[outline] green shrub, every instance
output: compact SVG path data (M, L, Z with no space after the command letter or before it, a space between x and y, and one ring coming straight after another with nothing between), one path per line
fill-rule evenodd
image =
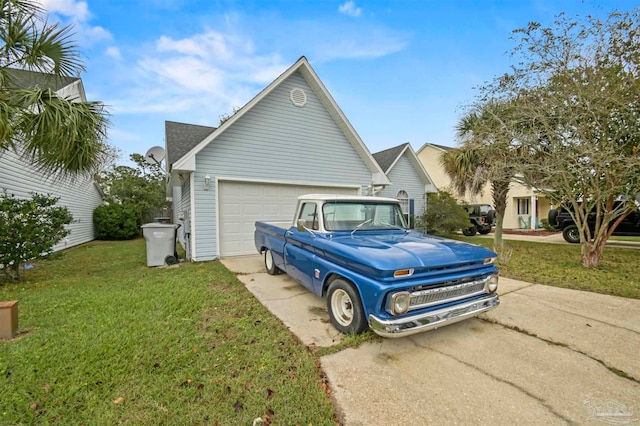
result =
M95 238L101 240L123 240L132 239L140 236L140 230L138 226L138 211L136 207L132 205L123 205L114 203L112 204L99 206L94 210L93 217L95 228Z
M542 219L541 220L541 224L543 229L551 231L555 231L555 229L550 223L548 219L544 218Z
M425 213L416 221L416 228L431 234L444 235L453 233L471 226L468 213L449 193L442 191L436 193L427 193L427 205Z
M19 281L21 264L29 260L42 257L51 253L54 245L71 232L65 227L74 219L66 207L55 206L59 198L33 193L31 199L18 199L13 195L0 194L0 257L0 278Z

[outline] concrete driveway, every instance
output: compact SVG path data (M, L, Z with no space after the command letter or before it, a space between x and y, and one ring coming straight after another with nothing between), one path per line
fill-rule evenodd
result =
M333 390L332 394L342 422L347 425L513 424L631 424L640 422L640 301L539 285L502 278L500 283L501 307L482 316L429 332L397 339L383 339L322 357L320 361ZM307 346L333 346L343 338L330 324L324 301L312 294L285 275L270 276L265 273L260 256L227 258L222 261L270 311L280 318Z

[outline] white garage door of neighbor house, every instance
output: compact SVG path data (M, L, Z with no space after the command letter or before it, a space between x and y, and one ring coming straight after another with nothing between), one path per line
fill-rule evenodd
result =
M358 194L358 189L353 188L292 185L224 181L219 183L219 196L220 256L229 256L253 254L257 254L254 243L255 221L274 221L292 223L298 196L312 193L335 194L347 194L354 195Z

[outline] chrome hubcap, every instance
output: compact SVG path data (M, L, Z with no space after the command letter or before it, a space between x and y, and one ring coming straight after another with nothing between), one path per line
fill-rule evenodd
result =
M332 311L335 318L338 323L343 326L349 326L353 319L354 314L353 305L352 301L349 295L342 289L338 289L333 293L331 303Z
M272 268L273 264L273 260L271 254L271 253L268 249L265 253L265 264L267 269L269 270Z

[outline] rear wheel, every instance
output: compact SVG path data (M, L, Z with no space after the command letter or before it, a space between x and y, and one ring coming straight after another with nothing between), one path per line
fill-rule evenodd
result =
M551 209L548 214L548 218L549 222L550 225L555 227L556 225L556 221L558 213L558 210L554 209Z
M491 228L487 228L489 229L484 229L478 230L479 233L483 235L489 234L491 232Z
M264 251L264 262L265 268L268 274L273 275L277 275L281 273L281 270L275 266L275 264L271 250L268 249Z
M465 229L463 229L463 235L468 236L472 236L476 235L477 231L477 229L475 225L474 225L469 228Z
M570 243L579 243L580 241L580 236L579 231L576 225L567 225L563 230L563 236L566 241Z
M329 286L327 294L327 307L331 321L335 328L345 334L359 334L367 330L368 326L358 292L353 285L342 279L335 279Z

